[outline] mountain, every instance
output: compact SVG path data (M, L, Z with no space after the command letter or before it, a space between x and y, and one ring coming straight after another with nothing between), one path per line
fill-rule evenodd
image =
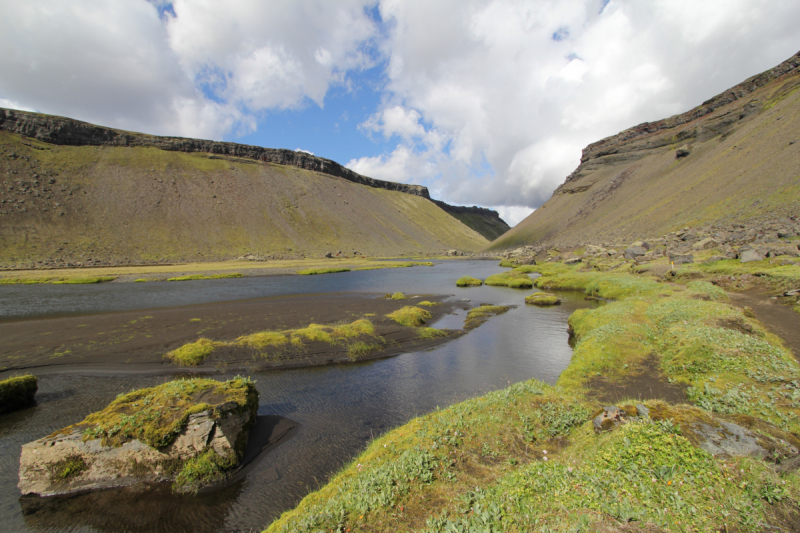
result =
M222 142L149 135L112 129L65 118L0 108L0 265L57 266L76 262L109 264L228 259L247 254L269 257L297 257L336 252L388 255L403 253L440 253L447 248L473 252L489 244L481 232L505 226L495 211L457 207L430 200L426 187L376 180L356 173L334 162L305 153Z
M685 113L652 123L644 123L587 146L583 151L580 165L553 194L547 202L514 228L493 242L489 249L499 250L525 245L577 247L589 242L630 242L638 238L658 236L681 228L715 224L727 224L769 217L800 215L800 52L776 67L753 77Z

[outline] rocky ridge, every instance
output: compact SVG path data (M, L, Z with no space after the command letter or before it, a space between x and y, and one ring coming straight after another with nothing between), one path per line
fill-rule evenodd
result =
M163 150L191 153L196 152L238 157L306 169L342 178L361 185L406 193L430 199L427 188L423 186L398 183L375 179L358 174L334 161L302 152L285 149L275 149L243 144L187 138L151 135L114 129L95 125L64 117L0 108L0 130L19 134L52 144L75 146L98 146L153 147Z

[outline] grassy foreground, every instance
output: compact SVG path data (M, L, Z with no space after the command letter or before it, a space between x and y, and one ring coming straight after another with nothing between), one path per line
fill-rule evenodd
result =
M547 263L536 268L543 275L534 281L539 288L582 290L592 296L614 300L599 308L574 312L569 321L576 339L572 361L554 388L532 380L419 417L379 438L319 490L311 494L269 526L268 531L423 531L427 532L518 531L767 531L796 520L800 495L800 477L794 469L784 472L773 463L784 457L776 450L767 461L749 456L714 456L699 447L698 424L718 425L723 420L749 421L762 437L783 435L782 442L796 442L800 429L800 366L787 348L748 312L728 304L726 292L698 276L668 277L632 273L630 265L605 273L583 265ZM686 405L671 405L660 400L640 400L651 414L597 434L590 419L607 403L601 399L604 385L633 382L647 371L652 378L685 389ZM622 400L615 405L636 412L635 401ZM781 277L800 280L800 268Z

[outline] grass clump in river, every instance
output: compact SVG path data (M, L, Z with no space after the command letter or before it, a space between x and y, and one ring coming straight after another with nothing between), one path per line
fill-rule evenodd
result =
M412 327L416 327L421 326L427 322L432 316L427 310L412 306L406 306L387 315L385 315L403 326Z
M473 277L467 276L463 276L456 281L456 287L472 287L479 286L483 285L483 281L479 279Z
M557 296L553 294L547 293L540 292L529 295L525 299L525 303L530 305L543 306L549 306L556 305L560 304L562 300Z
M198 366L219 347L245 347L254 349L265 356L270 349L284 350L290 347L302 351L308 343L320 342L332 345L344 345L348 346L357 341L376 336L375 327L369 319L360 319L349 323L345 322L332 325L310 324L306 327L276 331L263 331L241 336L233 341L215 341L204 338L184 345L179 348L168 353L166 357L174 362L183 366Z
M38 389L38 379L32 375L25 375L10 378L0 381L0 413L16 410L33 404L35 395Z
M450 334L446 331L431 327L422 327L417 330L417 334L419 338L426 340L443 337L446 337Z
M177 476L173 484L173 491L185 493L195 493L201 488L218 482L224 479L229 471L235 467L239 461L235 454L231 453L222 455L212 448L207 448L198 455L186 461Z
M196 366L204 361L214 350L216 343L209 339L205 338L201 338L196 341L184 345L167 353L165 357L182 366Z
M484 282L485 285L492 286L506 286L518 288L529 288L533 286L531 278L523 272L513 270L503 272L489 276Z
M512 306L506 306L482 304L478 307L474 308L469 311L465 320L464 329L469 330L473 329L479 326L490 318L497 315L503 314L512 308Z

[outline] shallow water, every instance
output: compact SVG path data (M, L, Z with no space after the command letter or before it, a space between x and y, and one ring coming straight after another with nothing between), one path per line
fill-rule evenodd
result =
M466 335L428 351L408 353L396 357L358 364L251 374L260 392L259 414L282 415L302 424L296 436L264 457L244 480L221 490L196 496L174 496L162 485L97 492L61 498L20 497L16 484L21 445L77 421L106 405L120 393L170 380L171 376L115 376L41 375L36 407L0 417L0 523L3 531L204 532L259 531L357 454L370 439L423 413L533 377L553 384L570 359L566 321L573 310L595 304L583 301L578 293L563 293L564 305L545 309L523 305L526 291L489 287L456 289L455 280L466 273L481 278L502 270L494 262L460 261L420 267L311 276L288 276L165 283L58 286L0 287L0 308L6 319L164 307L298 293L347 292L449 294L478 303L515 304L519 307L492 319ZM443 317L437 327L461 327L463 314ZM226 379L233 375L219 374L215 379Z

